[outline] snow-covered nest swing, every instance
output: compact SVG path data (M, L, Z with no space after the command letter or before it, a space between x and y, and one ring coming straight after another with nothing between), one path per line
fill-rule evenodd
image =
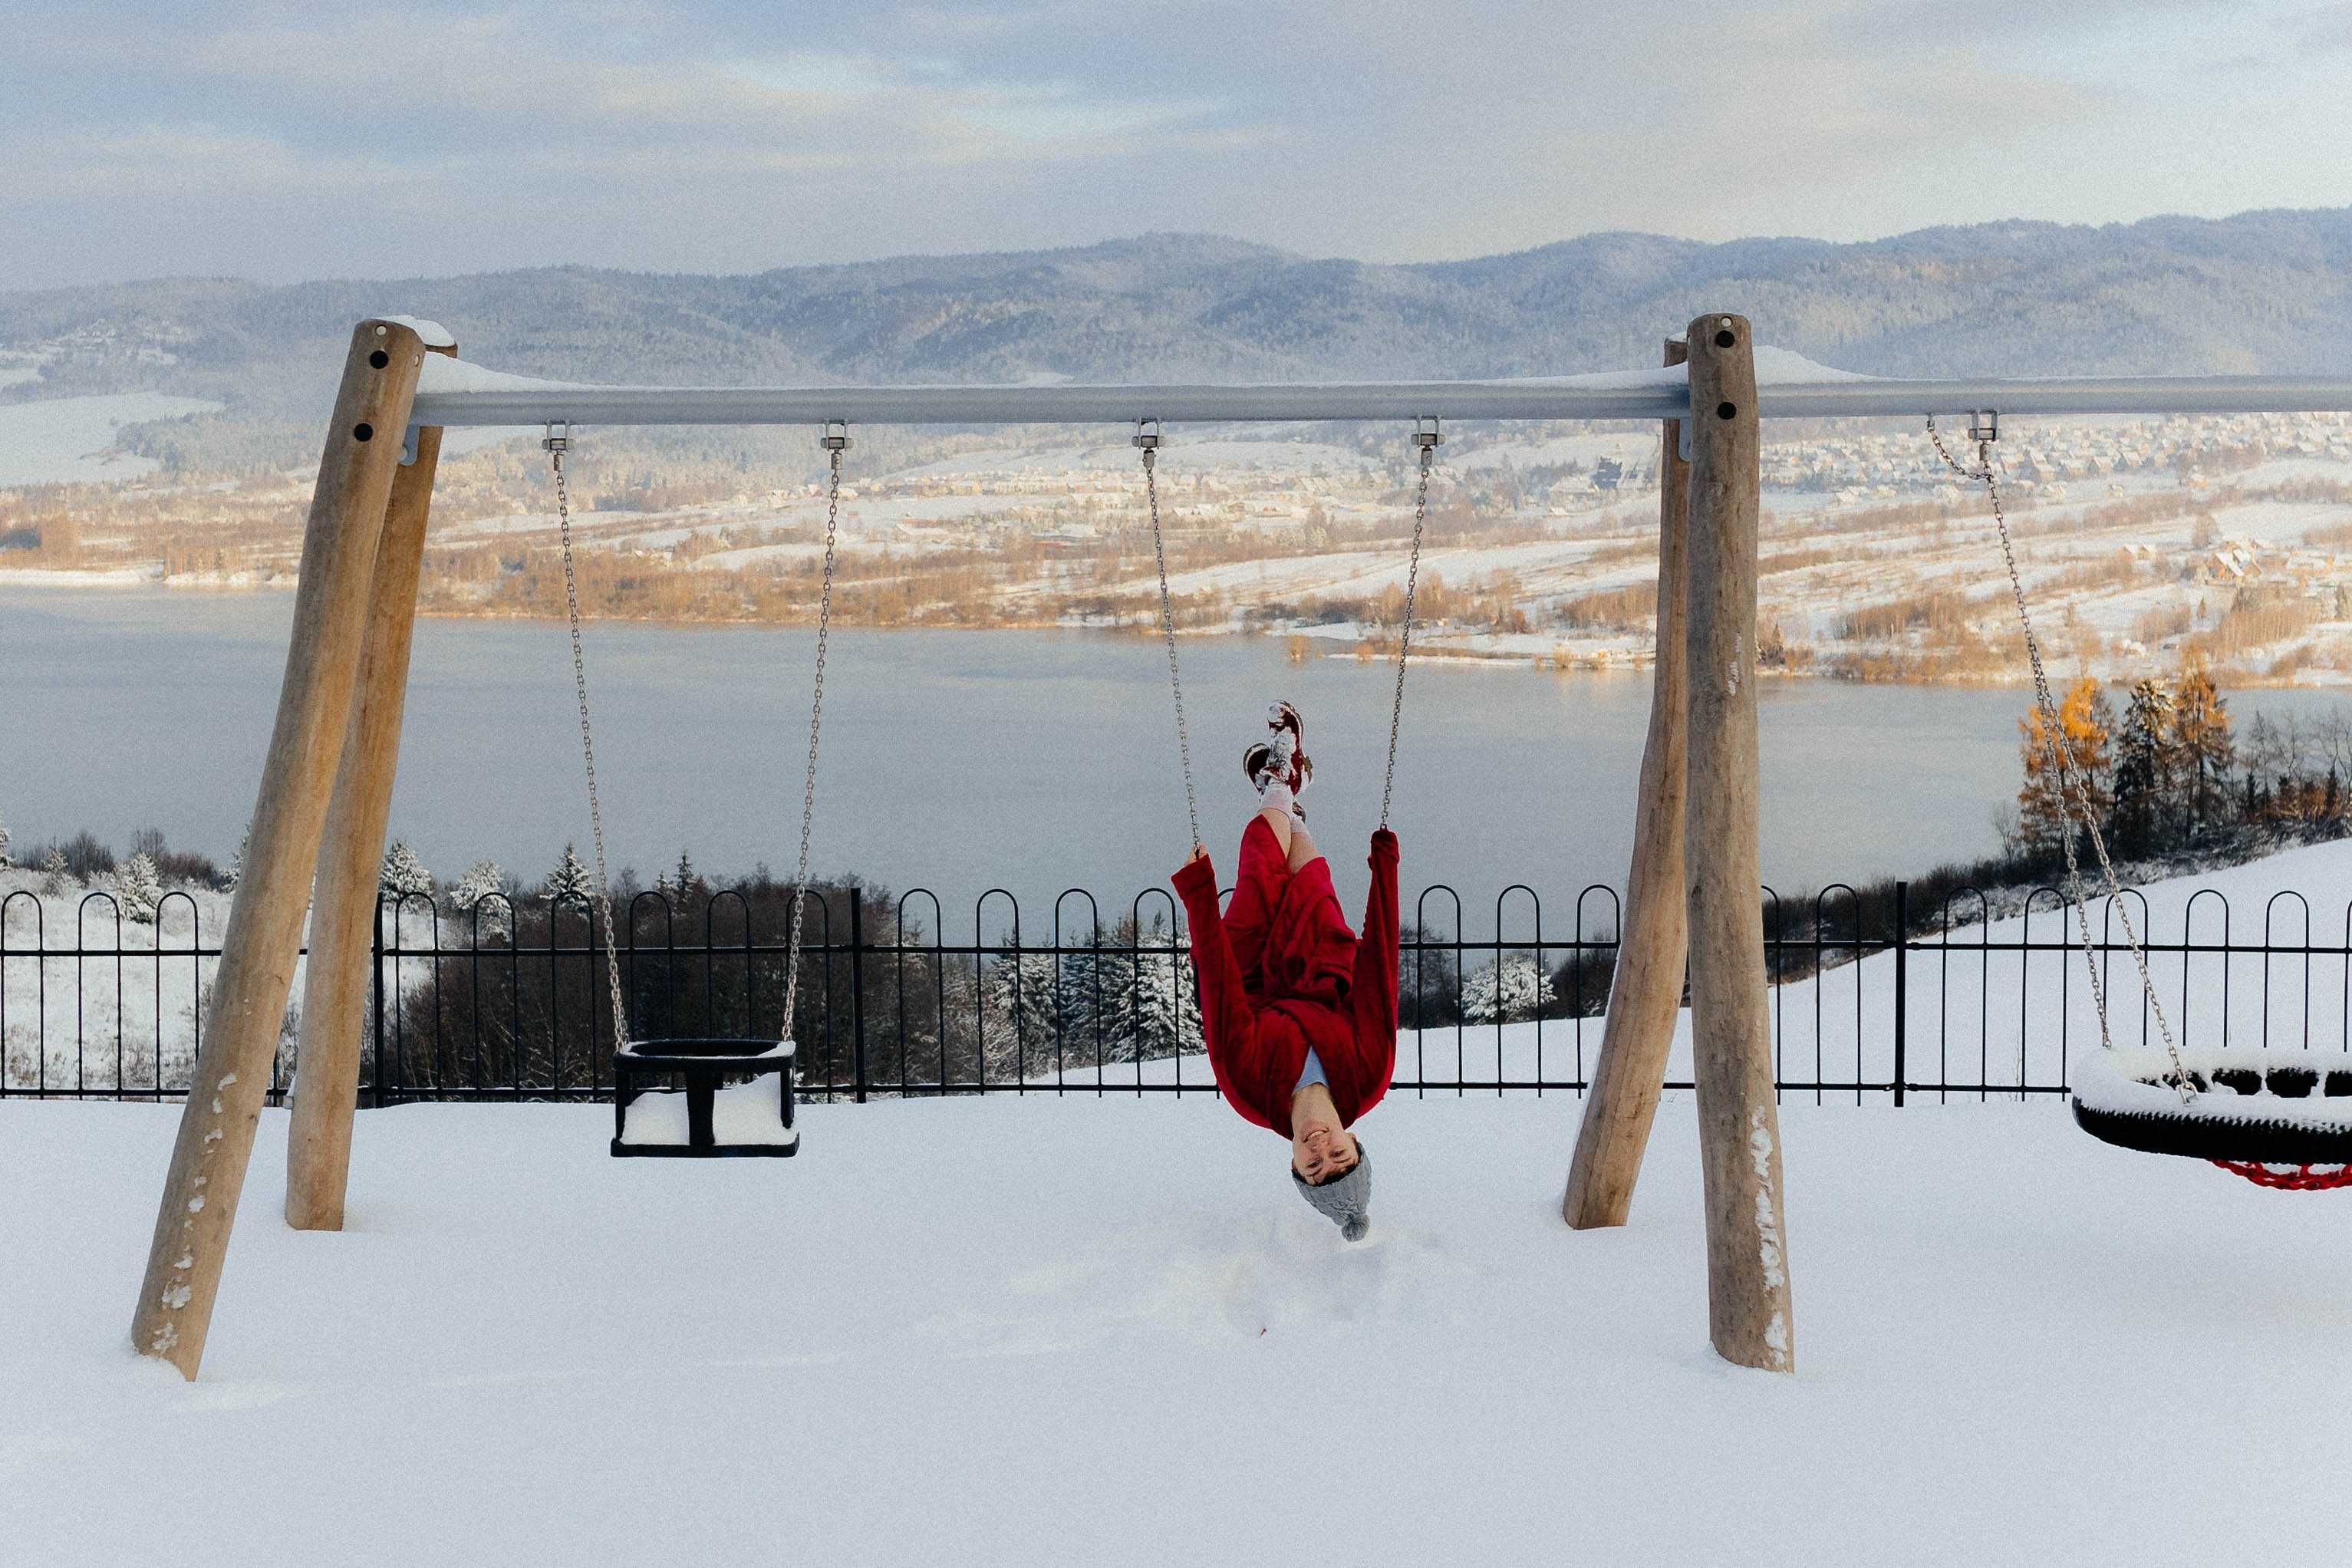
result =
M555 491L597 883L596 902L604 929L607 981L617 1043L613 1058L615 1123L610 1151L614 1156L701 1157L792 1156L799 1150L793 1090L797 1055L793 1032L802 953L824 668L846 426L828 425L821 443L829 454L830 480L814 689L798 863L787 942L782 1024L779 1038L630 1038L628 1032L601 822L563 455L569 450L570 436L551 426L541 445L550 457Z
M2024 636L2045 745L2046 766L2057 784L2068 892L2078 927L2100 1032L2100 1045L2072 1062L2074 1119L2082 1129L2109 1144L2134 1151L2204 1160L2259 1185L2278 1190L2319 1191L2352 1187L2352 1056L2329 1063L2304 1050L2186 1050L2177 1042L2153 984L2145 953L2092 808L2089 790L2063 732L2031 621L2000 496L1990 453L1998 425L1982 415L1970 425L1979 461L1972 470L1954 461L1929 418L1927 431L1948 466L1987 489ZM2112 1040L2105 978L2094 955L2087 900L2074 846L2078 826L2095 851L2112 909L2121 920L2147 1004L2161 1038L2161 1047L2119 1047Z
M2161 1048L2135 1049L2109 1047L2085 1055L2074 1075L2074 1114L2079 1126L2106 1142L2135 1151L2204 1159L2264 1186L2288 1190L2329 1190L2352 1184L2352 1059L2332 1066L2315 1062L2308 1052L2264 1049L2191 1052Z

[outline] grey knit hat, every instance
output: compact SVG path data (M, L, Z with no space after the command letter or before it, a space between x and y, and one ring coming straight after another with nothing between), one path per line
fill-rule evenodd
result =
M1344 1239L1350 1242L1360 1240L1368 1232L1370 1187L1368 1148L1357 1140L1358 1159L1356 1164L1343 1175L1319 1185L1310 1184L1292 1170L1291 1176L1301 1196L1314 1208L1340 1226Z

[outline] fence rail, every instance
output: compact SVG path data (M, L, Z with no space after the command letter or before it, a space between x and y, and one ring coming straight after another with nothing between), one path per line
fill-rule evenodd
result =
M941 901L920 889L890 899L839 885L810 891L797 1036L802 1094L828 1099L922 1094L1211 1093L1179 906L1156 889L1108 914L1084 891L1064 893L1040 925L1001 890L975 901L965 942L948 942ZM2062 897L2046 889L2007 909L1973 892L1915 911L1906 884L1869 899L1842 883L1787 906L1768 889L1762 900L1779 1090L1817 1100L2063 1095L2069 1048L2099 1038L2082 943ZM491 896L463 910L415 895L383 902L362 1053L362 1101L606 1098L614 1026L600 980L604 952L584 901ZM219 899L173 890L142 921L104 891L66 900L17 890L0 900L0 1096L152 1100L186 1091L226 916ZM1585 888L1549 930L1537 892L1514 885L1492 901L1492 936L1467 936L1464 900L1442 884L1420 894L1400 948L1401 1037L1393 1092L1409 1095L1581 1092L1597 1052L1619 934L1619 898L1607 887ZM2352 906L2326 942L2301 894L2281 891L2263 903L2259 940L2241 939L2228 899L2209 888L2160 912L2131 892L2162 1006L2198 1045L2352 1050ZM631 1033L772 1037L781 1031L791 891L765 883L750 889L646 892L629 900L617 923ZM2111 909L2088 952L2108 985L2121 1043L2154 1040L2154 1020ZM272 1100L282 1100L290 1077L294 1025L290 1007L272 1075ZM1677 1048L1669 1087L1688 1088L1686 1051Z

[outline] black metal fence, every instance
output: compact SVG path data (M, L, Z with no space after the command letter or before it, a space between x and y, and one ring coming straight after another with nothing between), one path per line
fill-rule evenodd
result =
M989 893L971 910L969 942L949 942L940 901L921 890L888 899L845 884L810 891L796 1027L803 1095L1213 1093L1177 903L1157 889L1107 916L1087 893L1064 893L1040 929L1007 893ZM1762 902L1779 1087L1784 1096L1907 1099L2063 1094L2069 1047L2099 1037L2080 938L2064 899L2047 889L2005 908L1970 892L1917 912L1899 883L1885 897L1839 885L1790 906L1767 890ZM583 902L488 897L462 910L417 896L383 903L362 1052L362 1100L597 1099L609 1093L613 1028L603 942ZM68 902L17 890L0 900L0 1096L161 1100L186 1090L226 913L176 890L140 921L103 891ZM1409 1095L1581 1091L1596 1057L1619 934L1618 895L1588 887L1550 923L1536 892L1517 885L1496 896L1487 933L1471 936L1460 896L1436 885L1414 902L1400 951L1401 1035L1394 1092ZM2200 1045L2352 1049L2352 907L2326 940L2301 894L2268 898L2253 941L2222 893L2208 889L2162 911L2127 892L2161 1005L2183 1036ZM790 891L769 883L756 889L644 892L620 910L617 951L631 1034L772 1037L782 1030ZM2152 1042L2154 1020L2115 910L2100 905L2089 951L2111 994L2116 1038ZM289 1081L295 1026L290 1004L272 1079L273 1100ZM1669 1087L1687 1088L1687 1050L1677 1048Z

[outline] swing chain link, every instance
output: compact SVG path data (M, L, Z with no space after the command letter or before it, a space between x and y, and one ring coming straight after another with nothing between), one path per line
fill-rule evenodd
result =
M1402 614L1402 626L1396 663L1396 677L1379 825L1384 831L1389 826L1406 675L1413 623L1413 609L1435 448L1443 438L1438 419L1418 421L1412 437L1419 452L1415 510Z
M849 445L846 422L828 422L821 443L828 455L829 471L824 552L823 560L813 700L797 867L792 910L781 1038L794 1040L794 1023L805 927L804 908L808 888L810 855L830 616L837 555L837 534L843 454ZM862 891L853 885L850 897L862 897Z
M1197 800L1190 758L1189 740L1178 656L1172 603L1156 483L1156 456L1162 437L1158 419L1139 419L1132 444L1140 449L1157 571L1163 634L1167 649L1180 751L1180 758L1192 849L1197 854L1203 847L1198 821Z
M592 829L597 901L604 936L605 970L616 1049L628 1041L622 983L593 753L590 707L583 651L582 621L569 507L568 482L562 460L570 447L570 425L566 422L560 437L553 423L547 426L541 447L550 456L559 511L559 534Z
M2037 637L2033 629L1998 484L1991 447L1999 433L1995 411L1972 411L1969 435L1976 441L1978 467L1970 470L1954 458L1929 415L1926 428L1937 455L1955 474L1985 486L2028 655L2044 741L2045 769L2059 784L2060 837L2065 864L2068 892L2074 910L2103 1049L2113 1049L2106 989L2093 950L2085 890L2076 851L2074 817L2077 814L2094 848L2106 891L2109 909L2120 916L2133 961L2173 1069L2173 1086L2184 1104L2192 1102L2196 1092L2148 969L2147 956L2093 808L2088 780L2084 777L2065 740Z

